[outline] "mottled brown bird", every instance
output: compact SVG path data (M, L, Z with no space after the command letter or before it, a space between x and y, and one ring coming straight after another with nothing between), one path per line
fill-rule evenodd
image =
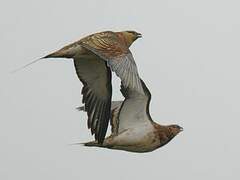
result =
M139 153L152 151L166 144L172 140L175 136L184 129L178 125L160 125L153 121L149 113L149 106L151 98L150 92L143 81L141 79L141 85L144 91L144 94L136 89L129 87L121 86L121 91L126 100L122 101L118 101L112 102L111 113L112 113L111 117L112 133L109 137L106 138L102 144L98 144L97 141L93 141L86 143L82 143L86 146L94 146L113 149L123 150L133 152L139 152ZM79 109L84 111L84 106Z
M135 89L143 93L142 87L135 62L129 48L135 40L141 37L141 34L134 31L126 31L118 32L107 31L103 32L97 33L88 36L78 41L68 45L57 51L46 56L40 59L49 58L73 58L76 71L78 77L84 86L82 90L83 98L82 102L84 103L88 116L88 128L91 128L92 134L95 134L95 139L100 143L102 143L105 137L111 113L111 101L112 95L111 74L111 70L115 72L117 76L119 76L124 86ZM24 66L23 68L37 61L37 60Z

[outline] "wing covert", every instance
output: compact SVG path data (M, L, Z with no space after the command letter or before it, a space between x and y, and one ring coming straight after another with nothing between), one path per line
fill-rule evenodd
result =
M123 39L119 38L115 33L108 31L107 32L97 33L98 34L91 35L83 39L79 42L83 47L92 52L98 56L106 61L111 70L115 72L118 77L120 77L121 80L124 85L124 86L132 88L138 90L139 92L143 92L140 79L138 72L137 66L135 62L132 54L126 45L126 44Z

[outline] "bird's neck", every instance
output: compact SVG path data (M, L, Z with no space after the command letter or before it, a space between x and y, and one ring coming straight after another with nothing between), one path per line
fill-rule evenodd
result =
M119 32L118 34L117 32L117 35L122 42L123 43L129 48L131 46L132 42L133 41L129 38L127 37L129 36L124 35L124 33L123 32Z
M155 131L155 133L159 140L161 145L168 143L174 136L173 135L169 128L166 126L160 125L156 123L153 124Z

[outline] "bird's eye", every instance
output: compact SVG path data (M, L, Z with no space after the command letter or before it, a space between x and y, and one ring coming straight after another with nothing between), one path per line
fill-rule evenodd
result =
M173 125L173 127L179 129L177 128L181 128L177 125Z
M127 32L132 34L136 34L136 32L132 31L127 31Z

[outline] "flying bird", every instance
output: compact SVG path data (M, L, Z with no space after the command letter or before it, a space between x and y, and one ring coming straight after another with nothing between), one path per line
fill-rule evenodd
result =
M104 140L102 144L100 144L96 141L87 142L82 145L89 146L93 146L127 151L140 153L152 151L166 144L172 140L176 135L183 131L183 128L176 124L172 125L160 125L153 121L150 115L149 110L149 106L151 98L151 94L144 82L141 79L141 85L144 91L144 93L135 89L131 87L125 87L122 83L121 87L121 91L124 97L125 97L124 101L117 101L112 102L111 109L111 135ZM85 106L79 108L79 110L85 110Z
M107 130L111 113L112 86L111 83L111 71L113 71L120 77L123 84L125 86L143 93L140 78L137 69L137 67L132 54L129 48L134 41L143 36L139 33L134 31L125 31L119 32L105 31L90 35L64 47L59 50L41 58L30 63L17 70L17 71L45 58L71 58L74 60L74 64L76 71L78 77L83 84L82 93L83 97L82 101L85 105L88 116L88 127L95 136L96 141L101 144L104 140Z

